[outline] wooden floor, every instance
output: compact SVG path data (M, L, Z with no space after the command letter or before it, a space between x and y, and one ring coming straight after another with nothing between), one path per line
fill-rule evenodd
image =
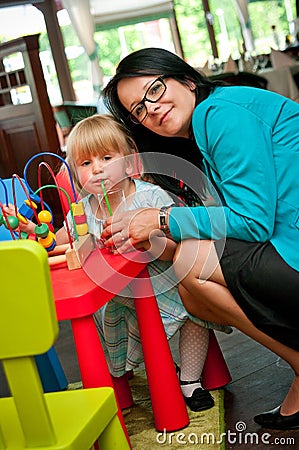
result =
M265 450L272 446L273 450L299 448L299 431L278 431L261 429L253 421L253 415L271 409L279 404L286 394L293 376L292 372L288 366L275 355L236 330L230 336L222 333L217 333L217 337L223 351L232 375L233 380L225 389L226 449ZM80 380L80 374L76 358L70 323L66 321L60 323L60 335L55 346L69 382L72 383ZM0 370L0 396L7 395L7 389L2 370Z
M280 404L288 391L293 375L292 371L287 364L271 352L236 330L231 335L217 334L218 339L231 372L232 381L225 389L226 449L252 449L256 450L273 448L278 450L283 449L299 449L299 430L293 431L279 431L262 429L253 422L253 415L272 409Z

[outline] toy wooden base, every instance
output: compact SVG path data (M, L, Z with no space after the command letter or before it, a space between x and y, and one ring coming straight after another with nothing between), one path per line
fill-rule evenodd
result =
M66 255L65 257L66 250L70 248L70 246L69 244L66 244L62 245L57 245L52 251L48 252L48 255L49 265L52 266L58 265L63 263L66 262Z
M71 248L70 244L57 245L53 250L49 252L49 265L53 266L65 263L66 262L69 270L74 270L82 267L82 266L89 255L94 249L94 243L92 238L90 234L86 234L88 235L80 236L78 241L74 241Z

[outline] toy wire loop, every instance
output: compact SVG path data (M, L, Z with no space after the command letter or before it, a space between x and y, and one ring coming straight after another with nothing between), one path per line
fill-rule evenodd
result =
M22 180L17 174L13 174L12 177L12 186L13 198L15 210L16 217L18 212L16 198L15 184L15 180L16 178L19 182L27 198L28 203L29 203L35 218L39 226L41 224L34 206L34 204L27 190L25 185Z
M13 240L15 240L15 236L14 231L11 226L9 222L8 217L3 207L2 201L1 203L0 201L0 206L2 213L3 218L5 222L6 226L10 233Z
M28 160L25 166L23 176L29 191L33 194L33 190L30 187L27 178L27 172L28 168L32 161L38 157L47 155L58 159L66 166L68 173L70 181L72 192L76 203L78 203L78 197L75 188L70 168L65 159L58 155L54 153L48 152L44 152L33 155L29 160Z
M78 237L77 229L73 213L73 210L71 201L70 197L63 187L61 187L56 185L46 185L37 189L34 193L34 195L36 195L41 191L44 189L49 188L53 188L57 189L62 192L63 192L67 199L69 207L70 207L70 211L73 224L74 232L75 236L75 240L79 241L79 235ZM73 248L71 234L69 228L68 221L65 215L65 211L63 209L65 223L67 230L69 241L71 248Z
M15 239L15 236L11 227L8 220L6 212L4 210L2 202L0 202L0 206L2 213L2 215L5 221L7 227L12 237L12 239ZM4 190L5 198L5 203L8 208L8 193L7 188L2 178L0 178L0 182L2 185Z
M5 196L5 201L7 208L8 206L8 191L6 186L3 180L1 179L3 178L0 178L0 182L2 185L4 190Z

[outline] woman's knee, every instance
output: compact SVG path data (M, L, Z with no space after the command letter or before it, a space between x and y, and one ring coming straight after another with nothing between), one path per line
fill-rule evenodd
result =
M178 244L173 260L173 266L179 282L193 275L194 265L197 260L197 253L198 241L194 239L186 240Z
M190 239L181 242L177 248L174 257L174 270L179 281L186 280L195 279L204 281L208 280L219 266L219 262L214 245L213 241L204 240Z
M196 317L200 317L203 320L209 320L214 319L211 321L216 321L216 318L214 316L214 311L210 307L210 302L206 300L205 295L201 296L200 286L197 290L197 295L195 296L190 294L188 290L181 283L178 287L180 296L183 304L185 308L188 312Z

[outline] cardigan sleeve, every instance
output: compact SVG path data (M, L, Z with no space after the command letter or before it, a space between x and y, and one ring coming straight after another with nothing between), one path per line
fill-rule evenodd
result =
M251 111L240 105L226 101L214 99L213 103L208 101L201 103L195 110L193 116L193 125L194 135L198 146L203 155L212 183L216 188L222 199L222 205L216 206L201 206L190 208L172 208L170 216L170 230L174 239L181 240L190 238L207 239L217 239L228 237L251 241L265 241L270 239L274 228L277 191L275 169L272 148L272 128Z

